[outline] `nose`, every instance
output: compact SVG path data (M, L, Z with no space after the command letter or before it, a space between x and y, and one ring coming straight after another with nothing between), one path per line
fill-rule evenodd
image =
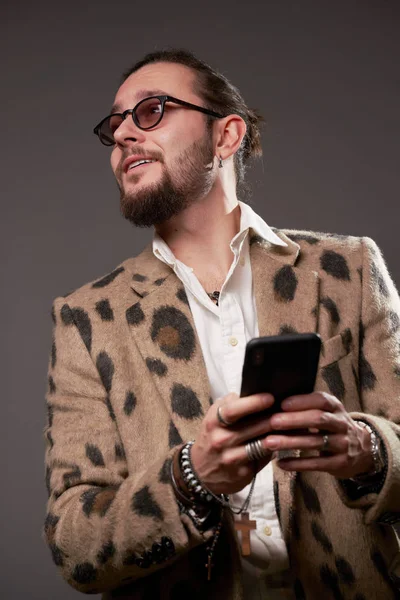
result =
M118 146L125 146L131 142L143 142L145 139L145 132L136 126L133 120L131 115L128 114L114 133L114 138Z

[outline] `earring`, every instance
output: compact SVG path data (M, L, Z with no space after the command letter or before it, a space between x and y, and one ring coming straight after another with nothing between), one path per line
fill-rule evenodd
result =
M219 158L219 168L222 168L223 166L222 158L220 156Z

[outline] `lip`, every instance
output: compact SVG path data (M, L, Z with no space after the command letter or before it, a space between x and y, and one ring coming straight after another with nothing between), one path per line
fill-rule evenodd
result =
M123 170L126 174L130 165L131 164L139 160L156 160L149 156L142 156L134 155L129 157L124 161L123 166Z

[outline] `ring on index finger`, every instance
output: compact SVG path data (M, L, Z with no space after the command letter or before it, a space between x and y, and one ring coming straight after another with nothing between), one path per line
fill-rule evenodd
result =
M217 409L217 417L220 424L225 427L229 427L233 425L233 423L226 420L224 418L222 415L220 406L218 406Z

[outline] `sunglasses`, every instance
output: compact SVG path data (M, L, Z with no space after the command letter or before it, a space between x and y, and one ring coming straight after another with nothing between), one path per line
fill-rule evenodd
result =
M152 129L159 124L163 117L166 102L171 102L203 113L216 118L223 118L223 115L207 109L167 95L161 95L159 96L153 96L143 99L132 109L125 110L123 113L114 113L104 118L93 130L94 134L97 135L101 143L107 146L111 146L116 143L114 135L116 131L129 114L131 115L135 124L139 129L146 130Z

